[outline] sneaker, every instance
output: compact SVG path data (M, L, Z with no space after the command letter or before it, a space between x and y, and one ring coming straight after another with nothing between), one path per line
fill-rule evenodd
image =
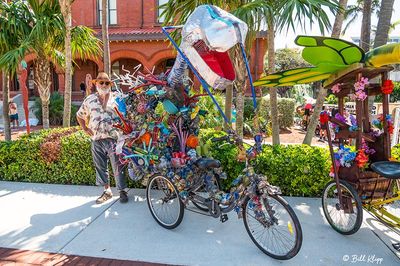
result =
M112 198L113 194L112 196L112 193L105 191L104 191L100 197L96 200L96 204L100 204L105 202Z
M121 203L125 203L129 201L128 200L127 192L123 190L121 191L120 192L120 196L119 200Z

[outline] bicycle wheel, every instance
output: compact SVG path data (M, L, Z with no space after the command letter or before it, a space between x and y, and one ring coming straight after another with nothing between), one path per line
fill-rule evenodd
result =
M167 229L172 229L177 227L181 222L183 218L184 212L184 208L183 204L180 199L178 191L174 185L170 180L165 177L161 175L154 175L149 179L149 183L146 189L146 195L148 206L153 217L159 225Z
M243 207L243 221L248 234L256 246L267 255L273 258L281 260L287 260L295 256L300 250L302 243L302 231L300 223L295 213L288 203L283 198L278 195L270 195L267 199L259 198L262 209L255 208L256 206L253 199L248 197L245 201Z
M198 194L203 197L208 197L208 193L209 193L206 188L206 184L203 183L201 186L193 191L194 193ZM195 207L202 211L207 212L209 211L208 207L199 202L194 199L191 200L191 201ZM221 189L221 187L219 178L215 175L214 175L212 180L214 185L218 190L219 192Z
M349 235L353 234L358 231L361 226L363 214L362 205L361 201L358 195L355 190L351 185L344 181L340 179L340 187L342 194L343 202L343 206L340 206L336 182L331 180L326 186L323 192L322 203L324 214L327 220L334 230L340 233L345 235Z

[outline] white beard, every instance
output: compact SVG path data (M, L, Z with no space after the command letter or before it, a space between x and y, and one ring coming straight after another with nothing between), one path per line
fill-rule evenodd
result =
M96 86L97 92L101 95L103 96L109 93L110 93L111 88L104 89Z

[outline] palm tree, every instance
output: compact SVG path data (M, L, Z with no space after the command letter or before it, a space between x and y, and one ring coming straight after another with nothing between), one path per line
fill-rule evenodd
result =
M307 19L310 23L317 22L322 33L324 32L325 28L330 28L330 24L328 16L322 7L328 7L332 12L336 11L338 7L335 2L322 0L320 1L288 0L290 1L267 1L271 7L272 11L267 18L268 32L268 73L274 73L275 60L274 47L275 33L280 32L285 28L293 27L293 31L295 24L299 24L305 30ZM272 124L272 137L273 145L277 145L280 144L279 135L278 112L277 107L277 88L270 88L270 100Z
M63 127L70 127L71 108L72 86L72 58L71 39L72 17L71 7L73 0L59 0L59 5L60 3L61 10L65 25L65 34L66 32L65 39L65 79L64 102L63 125Z
M374 48L384 45L387 43L388 38L391 27L391 19L393 11L394 1L395 0L382 0L381 6L380 7L379 16L377 27L377 29L374 42Z
M319 119L319 113L321 112L322 108L327 92L325 89L323 89L320 82L317 82L318 89L319 89L313 114L310 119L310 122L308 126L306 135L302 144L311 145L312 137L314 136L316 127ZM339 38L341 33L346 10L347 6L347 0L339 0L339 9L336 14L335 19L334 25L332 30L331 37L335 38Z
M101 0L102 10L102 31L103 51L104 71L105 72L110 76L111 76L110 55L109 43L108 24L108 19L109 21L108 14L108 1L110 0Z
M246 1L240 0L223 1L213 0L194 1L184 0L175 1L171 0L160 8L164 8L162 15L165 15L165 22L180 24L184 23L193 10L199 5L204 4L209 4L216 5L224 9L229 11L237 17L247 23L249 27L249 33L246 39L246 46L248 50L256 37L256 33L267 23L268 27L268 49L269 71L273 71L274 61L274 44L275 30L279 31L286 27L294 26L295 23L299 23L304 27L307 20L311 21L316 20L322 31L325 25L329 26L329 19L322 7L326 6L332 9L337 8L336 4L331 1L323 0L319 1L307 0L291 0L287 1L259 0L250 0ZM238 60L239 56L234 56L234 62L235 70L238 76L235 85L237 92L237 101L236 105L237 111L237 130L239 135L242 136L243 128L243 97L246 90L246 77L244 67L242 61ZM271 107L271 117L276 120L272 121L275 134L273 136L274 144L279 144L279 126L277 120L277 103L276 89L272 88L270 91ZM236 54L239 55L238 47L235 47Z
M371 25L372 5L372 0L364 0L363 3L363 12L361 28L360 45L361 48L366 52L370 50L371 38Z
M36 54L36 58L34 61L34 81L38 88L42 104L43 128L49 128L49 104L51 80L51 65L52 63L64 66L65 57L61 51L64 49L65 37L65 24L63 19L58 1L54 0L45 0L39 1L34 0L22 1L20 12L22 16L16 18L16 24L25 24L29 26L28 33L20 36L21 41L16 48L10 50L0 57L0 67L14 74L17 69L19 63L27 54L32 53ZM93 34L92 30L83 26L76 26L71 29L71 39L72 55L76 55L82 59L89 58L99 54L101 50L98 39ZM28 23L24 17L33 18Z
M29 32L29 28L28 24L32 19L28 16L23 16L24 12L20 12L24 7L22 1L15 1L9 4L4 1L0 1L0 23L1 27L0 34L0 57L9 51L17 47L21 44L21 37ZM3 99L3 118L4 124L5 140L11 140L11 134L9 112L9 82L10 74L15 74L0 66L0 70L2 70L2 77ZM24 23L18 23L17 20L24 19Z

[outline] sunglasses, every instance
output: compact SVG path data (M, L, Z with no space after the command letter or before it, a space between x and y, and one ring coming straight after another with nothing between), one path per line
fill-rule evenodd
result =
M109 81L99 81L98 83L101 85L106 85L107 86L111 85L111 82Z

